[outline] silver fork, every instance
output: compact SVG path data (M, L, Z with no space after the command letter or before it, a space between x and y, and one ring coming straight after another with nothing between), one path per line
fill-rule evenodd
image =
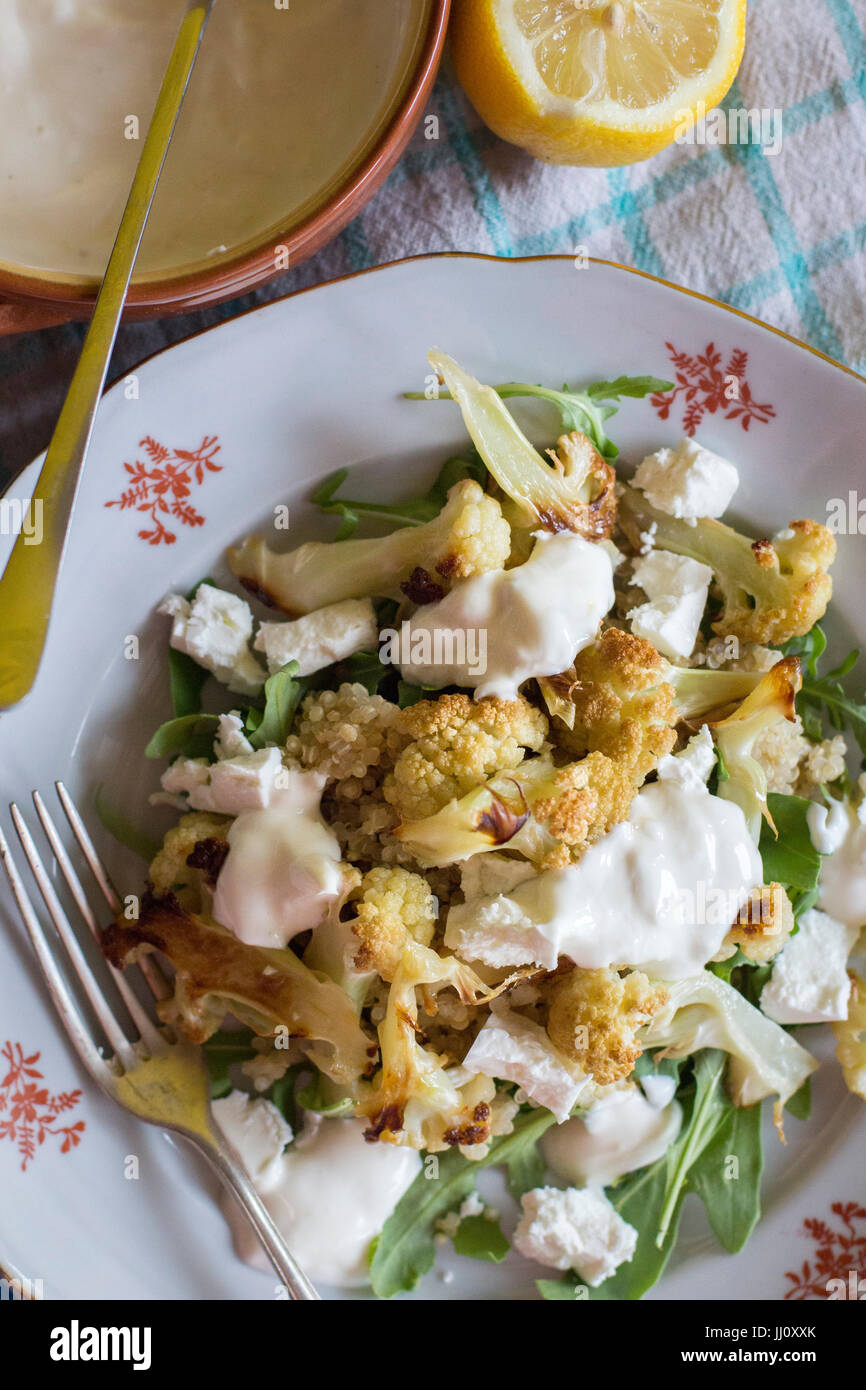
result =
M146 1122L182 1136L204 1156L243 1209L292 1300L319 1300L319 1296L296 1262L232 1146L219 1133L211 1115L207 1077L199 1049L173 1037L167 1029L156 1024L132 988L130 978L137 967L127 967L122 974L101 957L96 969L90 964L63 907L20 809L13 802L10 808L13 824L57 936L49 935L34 908L0 828L0 857L52 998L75 1049L92 1078L113 1101ZM89 931L99 940L99 921L42 797L33 791L35 809L65 883ZM72 833L112 914L120 912L121 901L97 853L81 817L62 781L55 788ZM108 1045L105 1056L86 1013L59 963L64 949ZM139 971L157 1000L169 994L167 982L155 960L145 958ZM110 1004L96 971L113 983L124 1007Z

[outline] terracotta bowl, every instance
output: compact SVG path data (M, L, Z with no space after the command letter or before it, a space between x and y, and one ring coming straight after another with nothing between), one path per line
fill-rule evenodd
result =
M145 281L131 286L125 317L129 319L157 318L210 306L244 293L283 273L287 261L292 268L322 248L364 207L398 161L423 113L442 58L451 0L431 0L427 29L421 41L416 62L387 125L375 145L317 209L298 224L289 217L285 229L269 227L257 246L194 272ZM0 266L0 336L88 318L98 287L91 281L73 281ZM282 266L275 266L275 246L280 247Z

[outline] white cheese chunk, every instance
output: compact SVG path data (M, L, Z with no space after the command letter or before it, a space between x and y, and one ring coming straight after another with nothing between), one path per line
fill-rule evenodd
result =
M772 975L761 994L760 1005L764 1014L780 1024L800 1024L837 1021L847 1019L850 983L846 970L848 957L859 934L857 929L838 922L820 910L813 909L802 914L797 933L789 939L774 963Z
M213 585L201 583L191 602L180 595L168 595L157 611L172 617L171 646L187 655L211 672L231 690L248 695L259 693L263 685L266 674L247 644L252 634L253 618L249 605L242 599Z
M300 676L310 675L365 648L375 650L378 644L378 626L372 602L369 598L346 600L314 611L293 621L261 624L254 642L255 649L265 654L269 670L272 674L292 660L298 661Z
M649 601L630 611L627 615L635 634L648 640L664 655L674 660L689 657L694 648L707 600L713 570L700 562L662 550L655 550L635 561L633 569L634 582L645 591Z
M294 1136L292 1128L273 1104L261 1097L252 1097L240 1090L232 1090L228 1095L212 1102L212 1111L219 1127L230 1139L243 1157L245 1168L261 1192L269 1191L280 1181L283 1152Z
M699 789L706 786L716 762L715 746L708 726L704 725L697 734L692 737L680 753L664 755L659 761L657 771L660 780L672 781L686 788Z
M214 742L214 751L218 759L227 759L250 754L254 751L244 732L244 723L240 716L235 710L227 714L220 714L219 719L218 729Z
M602 1192L592 1188L564 1188L544 1187L531 1190L522 1197L522 1215L513 1237L514 1246L527 1258L559 1270L573 1269L592 1287L597 1287L623 1263L633 1258L638 1232L619 1215Z
M203 759L178 758L162 775L161 782L164 792L187 795L189 808L236 816L243 812L268 807L288 782L289 774L283 764L280 750L272 746L254 752L220 760L210 765Z
M662 449L645 457L636 470L634 484L645 493L651 505L668 514L692 522L703 517L720 517L728 507L739 485L739 477L736 467L729 461L707 449L692 438L684 437L674 449Z
M507 1009L493 1011L478 1033L463 1062L463 1068L472 1074L481 1074L497 1079L516 1082L529 1098L551 1110L559 1122L566 1120L578 1099L589 1085L588 1078L576 1068L571 1069L554 1047L544 1029L539 1025Z

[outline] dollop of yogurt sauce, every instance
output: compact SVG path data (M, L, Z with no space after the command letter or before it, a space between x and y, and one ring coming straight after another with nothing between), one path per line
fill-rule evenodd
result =
M521 683L533 676L554 675L568 668L577 653L594 640L600 622L614 603L612 559L604 547L569 532L538 534L529 560L513 569L480 574L457 585L444 599L419 609L404 628L402 674L407 683L437 687L453 684L475 689L476 695L515 699ZM462 646L467 659L447 659Z
M708 793L697 779L685 786L667 778L645 787L634 800L630 819L617 825L570 867L545 871L517 886L510 894L473 900L450 908L445 943L463 957L499 967L533 963L552 970L562 954L587 969L625 965L643 968L658 979L672 980L696 976L716 952L751 889L763 882L762 861L739 806Z
M834 802L826 816L820 814L826 809L817 803L806 813L813 844L825 857L820 868L818 906L832 918L850 927L862 927L866 922L866 801L856 811L850 803Z
M285 786L273 792L268 806L240 813L228 830L229 851L218 877L213 902L213 916L246 944L272 948L283 948L295 935L319 925L342 890L339 841L323 821L318 810L325 779L318 773L293 771L285 773Z
M388 1216L421 1169L421 1155L410 1148L382 1143L368 1144L363 1137L364 1121L353 1119L325 1119L309 1116L305 1129L290 1148L283 1150L293 1134L271 1103L236 1091L212 1104L218 1124L238 1153L299 1264L312 1281L338 1287L357 1287L369 1282L367 1258L371 1241L378 1235ZM233 1202L224 1204L239 1258L260 1268L270 1268L259 1242Z
M659 1158L676 1138L682 1123L682 1110L677 1101L671 1100L662 1107L652 1104L637 1086L614 1090L598 1099L586 1112L546 1131L540 1142L545 1161L559 1178L573 1186L595 1185L603 1187Z

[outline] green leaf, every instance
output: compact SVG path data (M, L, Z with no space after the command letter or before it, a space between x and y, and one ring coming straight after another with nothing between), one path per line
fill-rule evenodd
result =
M510 1249L510 1244L502 1232L499 1222L491 1220L483 1215L467 1216L461 1222L455 1234L453 1241L455 1252L466 1257L498 1263L505 1259Z
M297 1092L297 1101L304 1109L324 1116L335 1117L354 1112L354 1103L352 1098L346 1095L328 1078L317 1071L311 1080Z
M792 639L781 647L785 654L800 656L805 662L802 688L797 697L797 708L802 717L805 734L813 741L820 741L824 736L824 719L838 732L849 730L853 734L866 761L866 703L857 700L847 693L842 683L855 667L859 658L859 650L854 650L836 667L824 675L819 675L819 661L826 648L826 637L820 626L816 624L811 631L803 637Z
M272 1103L281 1113L294 1132L296 1132L299 1124L299 1105L303 1103L296 1094L296 1084L300 1065L289 1067L282 1077L277 1078L266 1091L259 1094Z
M748 1108L737 1108L726 1098L725 1116L689 1174L687 1188L701 1198L714 1234L725 1250L735 1254L745 1245L761 1215L760 1187L763 1165L760 1103Z
M485 1159L468 1161L456 1149L427 1159L424 1167L388 1218L377 1242L370 1265L373 1290L380 1297L387 1298L412 1289L433 1264L435 1256L435 1224L438 1219L456 1208L474 1188L476 1175L480 1169L502 1163L511 1164L524 1149L533 1148L543 1133L555 1120L551 1113L540 1108L517 1116L512 1134L493 1140ZM435 1158L439 1176L427 1176L427 1166Z
M801 1121L808 1121L811 1115L811 1077L807 1077L801 1086L788 1100L784 1108L795 1118Z
M193 713L166 722L157 729L145 748L145 756L152 759L182 755L192 758L213 758L213 742L219 724L218 715Z
M103 784L99 784L94 793L94 808L101 823L114 839L136 854L149 864L160 849L160 842L140 831L119 813L109 806L105 798Z
M194 661L190 656L173 648L169 648L168 657L170 692L174 714L176 718L187 716L201 711L201 693L209 674L207 670Z
M350 470L344 468L331 475L311 494L311 502L327 514L341 515L342 523L335 540L344 540L353 534L359 523L361 513L387 519L401 526L420 525L433 520L441 511L451 487L465 478L471 478L482 484L486 481L486 470L480 459L476 457L471 459L452 458L446 461L429 490L420 497L396 504L387 504L338 498L336 494L345 482Z
M346 670L345 678L352 683L361 683L370 695L375 695L382 684L392 672L393 668L381 661L377 651L360 651L339 663L340 671Z
M811 802L801 797L771 792L768 796L768 809L775 823L778 835L774 834L766 819L762 820L759 847L763 865L765 883L779 882L787 889L808 892L816 889L821 862L821 856L814 846L808 829L807 814Z
M293 659L266 680L264 689L265 705L260 719L247 717L247 736L254 749L261 749L271 743L282 748L290 733L297 708L306 688L304 681L295 679L300 666Z
M219 1099L227 1095L233 1088L228 1072L232 1066L253 1059L257 1054L252 1046L253 1032L247 1029L241 1030L221 1030L215 1033L202 1044L202 1050L210 1081L210 1094L212 1099Z
M413 685L401 679L398 683L398 705L402 710L429 698L430 691L438 691L437 687Z

